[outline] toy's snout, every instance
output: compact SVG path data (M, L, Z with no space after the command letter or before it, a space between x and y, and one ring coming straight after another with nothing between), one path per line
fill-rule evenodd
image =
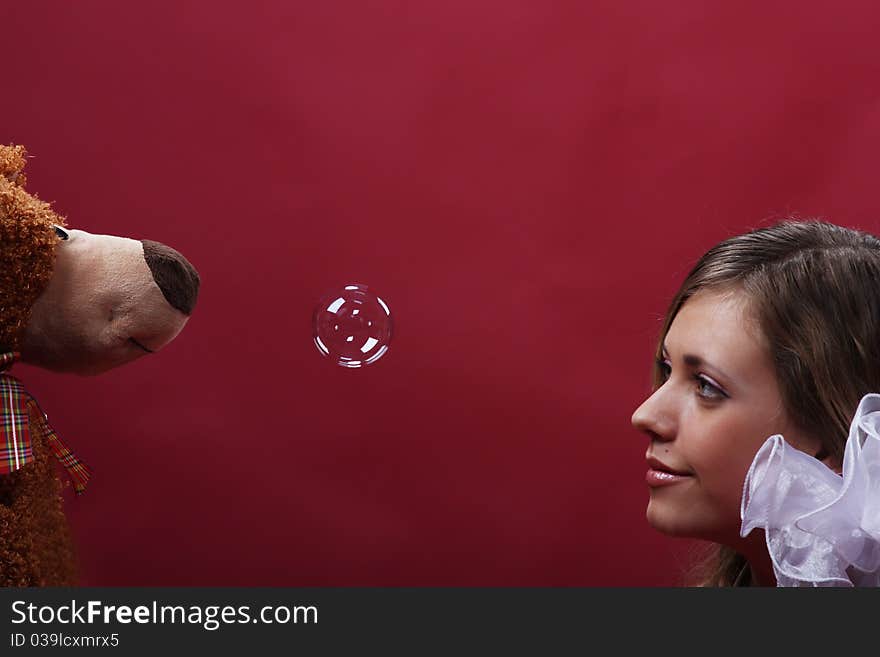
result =
M153 276L154 280L165 298L172 307L187 315L191 315L196 303L200 281L198 273L188 260L177 251L161 243L148 240L140 240L143 246L144 258Z
M176 337L190 318L196 304L200 283L199 275L191 263L179 252L159 242L96 234L56 227L59 238L53 273L48 285L33 306L31 316L25 328L21 352L23 361L51 370L86 375L98 374L161 350Z

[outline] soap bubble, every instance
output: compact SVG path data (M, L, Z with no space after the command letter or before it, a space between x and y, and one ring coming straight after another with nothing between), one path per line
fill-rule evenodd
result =
M373 364L387 352L392 336L393 323L388 305L364 284L346 284L342 289L324 295L314 311L313 320L313 337L315 345L321 354L333 360L342 367L355 368Z

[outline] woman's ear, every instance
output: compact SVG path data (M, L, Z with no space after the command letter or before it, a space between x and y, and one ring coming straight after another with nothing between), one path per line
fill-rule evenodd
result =
M782 432L786 442L795 448L817 459L833 470L836 474L841 474L842 468L841 464L833 457L823 444L821 440L811 435L804 431L791 426L787 426L785 431Z
M815 458L823 463L837 474L842 475L842 464L836 459L834 459L824 447L820 447L819 451L815 454Z

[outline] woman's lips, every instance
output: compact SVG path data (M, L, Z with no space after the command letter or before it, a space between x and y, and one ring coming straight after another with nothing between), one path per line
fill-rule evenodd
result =
M646 483L652 487L659 487L673 484L690 478L690 475L676 474L650 468L646 474Z

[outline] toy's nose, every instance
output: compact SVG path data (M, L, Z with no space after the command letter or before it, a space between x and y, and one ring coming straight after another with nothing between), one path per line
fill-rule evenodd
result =
M154 279L164 296L171 306L187 315L191 314L195 306L200 283L199 274L189 261L177 251L163 244L148 240L141 240L143 247L145 260L151 271Z

